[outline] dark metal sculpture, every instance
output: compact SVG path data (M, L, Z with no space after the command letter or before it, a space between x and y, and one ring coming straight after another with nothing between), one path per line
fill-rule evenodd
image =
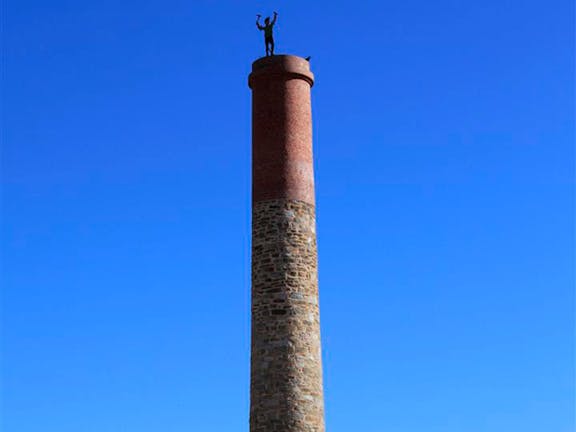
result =
M274 55L274 47L273 28L276 22L278 16L277 12L274 12L274 16L272 20L270 20L270 17L266 17L264 21L264 25L261 25L260 22L261 15L259 13L257 16L256 25L259 30L264 31L265 40L266 56Z

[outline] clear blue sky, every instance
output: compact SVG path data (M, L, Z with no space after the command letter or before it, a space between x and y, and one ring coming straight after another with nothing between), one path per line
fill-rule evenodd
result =
M322 327L327 427L328 432L574 432L574 4L570 0L402 1L386 2L149 0L8 0L4 5L2 189L3 307L3 432L135 432L247 431L249 368L250 91L246 82L252 61L263 54L263 37L254 26L255 14L278 10L277 52L311 56L317 83L313 90Z

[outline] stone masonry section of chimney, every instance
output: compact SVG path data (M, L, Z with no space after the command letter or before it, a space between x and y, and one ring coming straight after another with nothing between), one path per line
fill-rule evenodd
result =
M250 432L324 432L324 420L318 290L317 258L310 91L314 78L305 59L296 56L279 55L262 58L254 62L249 81L253 96L252 213L252 323Z

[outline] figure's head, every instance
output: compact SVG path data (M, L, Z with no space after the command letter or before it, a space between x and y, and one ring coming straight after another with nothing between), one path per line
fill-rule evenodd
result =
M270 22L270 19L271 18L267 17L265 19L265 23L267 26Z

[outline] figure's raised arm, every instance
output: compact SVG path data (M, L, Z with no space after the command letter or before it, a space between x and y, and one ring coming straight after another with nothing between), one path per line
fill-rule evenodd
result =
M261 16L259 13L257 16L256 25L259 30L263 30L264 28L259 22L259 21L261 17Z
M272 24L273 26L276 22L278 15L278 14L275 10L274 15L272 22Z

